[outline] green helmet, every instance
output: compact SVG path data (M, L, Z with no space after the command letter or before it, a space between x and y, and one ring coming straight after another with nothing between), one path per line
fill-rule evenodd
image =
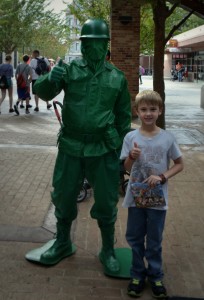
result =
M80 39L93 38L106 39L110 39L109 33L109 29L107 24L104 20L96 19L90 19L86 21L82 27Z

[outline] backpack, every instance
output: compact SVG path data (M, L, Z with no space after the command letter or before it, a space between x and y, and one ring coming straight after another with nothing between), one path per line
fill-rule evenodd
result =
M22 89L26 87L26 81L22 73L18 75L17 82L17 86L18 88L22 88Z
M22 89L26 88L26 81L24 75L23 77L23 73L27 67L27 64L19 75L18 74L17 81L17 86L18 88L22 88Z
M8 89L9 87L8 81L6 76L4 75L2 75L0 79L0 88L3 89Z
M40 58L36 58L37 60L37 66L35 70L36 74L39 75L43 75L49 72L49 67L46 62L44 58L44 57Z

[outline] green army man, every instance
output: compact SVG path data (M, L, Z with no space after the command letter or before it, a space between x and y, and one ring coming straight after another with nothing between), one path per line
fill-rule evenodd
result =
M109 30L105 21L97 19L89 19L83 24L81 32L81 45L82 59L74 60L68 65L60 61L50 73L40 77L36 82L34 88L35 92L41 99L48 101L54 98L63 90L64 96L62 114L63 126L60 133L58 143L58 152L53 177L53 184L52 201L55 207L55 215L57 219L57 234L55 243L41 255L39 262L46 265L56 264L65 257L73 254L74 250L70 237L70 233L72 222L77 216L77 198L85 177L93 188L95 200L90 212L92 218L96 219L101 232L102 246L99 257L105 269L113 273L119 272L121 266L115 256L114 243L115 222L117 217L118 190L119 180L119 158L120 150L124 136L130 130L131 116L130 96L128 90L127 81L123 73L114 66L105 61L109 39Z

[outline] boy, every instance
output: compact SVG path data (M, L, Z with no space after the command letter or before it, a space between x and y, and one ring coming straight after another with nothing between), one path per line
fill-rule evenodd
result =
M30 58L29 55L25 54L24 56L23 54L23 63L18 65L16 71L15 75L16 81L17 81L20 75L21 74L22 74L25 80L25 87L19 87L17 83L17 87L18 99L17 101L15 106L14 104L14 109L17 115L19 115L20 114L18 108L19 103L21 102L20 108L24 107L23 103L22 102L24 99L26 102L26 108L25 113L28 114L30 113L29 108L32 107L29 103L30 99L31 99L30 94L30 82L32 82L32 69L29 65L28 62Z
M166 298L167 294L166 289L162 281L163 277L162 262L162 235L164 228L166 212L168 205L167 185L168 179L175 175L183 170L183 162L179 148L174 137L171 133L160 128L156 124L157 119L162 112L162 99L158 93L150 90L144 90L136 96L136 110L141 122L140 128L130 132L125 136L120 159L124 160L124 168L131 173L126 195L122 206L128 208L128 216L126 236L127 241L132 249L132 264L130 272L131 280L128 286L128 295L135 297L140 297L145 286L146 276L151 284L153 298ZM169 168L170 159L173 160L173 165ZM147 260L147 266L145 265L144 258ZM165 204L161 203L165 198ZM142 182L142 190L140 188Z

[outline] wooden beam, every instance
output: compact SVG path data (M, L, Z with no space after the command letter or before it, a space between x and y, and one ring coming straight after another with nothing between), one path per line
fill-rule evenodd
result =
M204 1L202 0L179 0L181 1L175 0L169 0L167 1L173 4L175 4L177 2L181 3L179 5L179 6L184 9L188 11L193 11L195 12L193 13L202 18L204 17Z

